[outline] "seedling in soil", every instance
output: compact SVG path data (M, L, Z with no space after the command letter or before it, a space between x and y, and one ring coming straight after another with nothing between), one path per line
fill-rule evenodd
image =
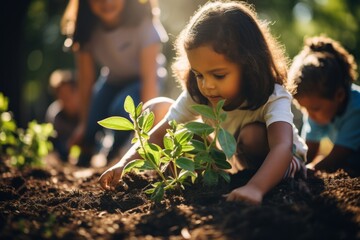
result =
M0 92L0 158L10 156L10 160L11 164L19 168L23 168L27 166L34 167L39 167L44 165L43 159L52 149L52 145L48 138L54 134L53 125L49 123L39 124L35 121L30 122L27 129L18 128L12 116L11 112L8 112L8 99Z
M227 116L222 110L225 100L221 100L217 104L215 108L205 105L194 105L193 109L203 116L204 122L213 122L212 126L206 123L200 122L189 122L184 126L196 135L200 137L201 141L194 139L192 141L195 150L191 152L196 154L193 157L197 171L199 171L203 177L203 182L207 185L216 185L221 177L228 182L230 181L230 175L224 170L231 169L231 164L226 160L231 158L235 152L236 148L236 142L233 136L223 128L221 127L221 123L225 121ZM220 151L216 146L217 141L222 149ZM208 138L211 133L213 137Z
M230 176L224 171L232 166L226 161L235 153L236 142L232 135L223 129L220 125L226 118L226 114L221 112L224 101L220 101L217 105L215 109L207 106L197 105L193 106L195 110L205 118L214 122L215 128L205 123L195 122L191 122L186 124L178 123L174 120L169 122L170 127L164 137L163 142L164 148L149 142L149 132L154 123L154 113L148 109L142 110L143 104L135 105L132 98L129 96L125 99L124 108L129 114L131 121L126 118L114 116L105 119L98 122L103 127L115 130L135 131L134 137L131 142L138 145L137 151L141 157L127 164L124 169L124 174L132 170L154 170L158 175L160 180L154 183L151 188L147 189L146 193L151 194L151 199L155 201L160 201L163 197L165 192L170 189L179 188L184 189L186 182L189 178L194 182L200 174L205 185L216 185L220 176L229 182ZM218 140L222 150L215 148ZM215 135L209 142L209 134ZM201 141L195 139L193 135L197 135Z

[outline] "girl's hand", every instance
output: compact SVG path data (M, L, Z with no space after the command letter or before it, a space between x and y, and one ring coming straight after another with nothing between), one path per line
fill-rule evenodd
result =
M254 204L256 205L261 204L263 197L263 193L256 188L252 186L248 185L246 185L235 189L231 192L228 194L222 196L226 197L226 201L243 201Z
M109 190L113 191L119 183L123 171L123 167L111 167L103 173L100 177L98 181L101 187L105 190Z

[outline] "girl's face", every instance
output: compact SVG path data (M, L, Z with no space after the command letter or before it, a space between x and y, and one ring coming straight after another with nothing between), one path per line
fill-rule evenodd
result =
M344 96L342 93L338 93L332 100L320 97L315 95L311 95L300 97L296 99L300 105L306 112L312 120L321 125L324 125L329 123L332 121L343 105Z
M198 87L202 95L206 97L214 107L220 99L223 99L231 101L238 97L238 93L241 81L241 74L240 67L236 64L226 59L225 56L216 52L209 46L200 46L200 47L187 51L187 56L193 72L196 77Z
M88 0L91 9L94 15L98 17L103 23L105 25L110 27L115 26L120 23L120 16L124 8L126 0Z

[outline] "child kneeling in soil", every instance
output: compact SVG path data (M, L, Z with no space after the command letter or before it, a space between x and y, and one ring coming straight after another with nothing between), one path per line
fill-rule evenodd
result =
M152 129L150 141L161 146L163 137L169 128L168 121L174 119L180 124L198 119L200 116L191 109L191 105L202 104L214 107L220 100L225 99L224 109L227 113L227 119L221 126L232 134L236 135L237 141L236 161L243 167L257 169L255 174L246 185L235 189L225 196L228 201L246 201L254 203L261 203L264 195L283 179L289 177L293 177L297 171L302 173L305 169L304 159L306 155L307 147L298 134L293 122L293 115L291 111L292 96L284 88L286 77L286 59L281 48L274 40L265 24L260 23L252 9L244 3L234 1L230 2L215 1L206 3L192 18L185 29L181 33L176 43L177 59L173 67L184 89L163 120ZM107 190L113 190L121 177L124 166L132 160L138 158L135 150L137 146L133 146L118 163L103 173L99 180L100 185Z
M356 80L357 74L357 66L352 55L345 50L340 43L330 38L322 36L318 36L306 39L304 47L299 54L295 57L289 72L289 86L299 107L301 107L304 113L304 125L302 131L302 136L304 137L309 148L307 158L310 162L307 167L333 172L340 168L346 169L349 173L359 174L360 170L360 87L352 83ZM319 155L320 141L326 137L334 144L328 156L323 156Z
M50 104L46 112L46 121L53 124L57 135L52 139L55 151L57 151L61 160L67 161L69 156L70 147L69 141L80 120L79 110L80 112L80 97L77 82L76 83L73 70L65 69L58 69L53 71L49 79L51 90L55 93L56 100Z

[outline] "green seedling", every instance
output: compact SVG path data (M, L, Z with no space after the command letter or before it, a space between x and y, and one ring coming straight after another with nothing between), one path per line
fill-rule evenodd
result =
M220 125L226 118L226 114L220 112L225 101L220 101L216 108L206 107L199 105L195 105L194 108L198 113L215 122L215 128L205 123L193 122L186 124L179 124L174 120L169 122L170 127L165 135L163 139L163 148L155 144L149 142L149 132L153 126L154 122L154 113L146 109L143 111L141 102L137 107L129 95L125 100L124 107L125 111L129 113L130 119L115 116L107 118L98 122L103 127L115 130L130 131L134 131L134 136L132 140L132 144L137 144L137 151L141 157L127 164L124 169L123 174L133 170L154 170L158 175L160 180L152 185L145 193L151 194L151 199L155 201L160 201L163 197L165 192L170 189L179 188L184 189L187 180L191 179L193 183L201 173L204 183L210 185L214 185L218 183L219 175L227 181L231 180L229 176L224 170L231 168L231 166L227 161L227 157L229 158L234 154L236 143L232 135L225 131ZM217 140L223 150L216 149L216 144ZM194 140L194 135L199 136L203 141ZM213 132L215 135L209 143L209 137Z
M231 158L235 152L236 148L236 142L233 136L223 128L221 127L221 123L225 121L227 116L222 110L225 100L220 100L214 108L204 105L196 105L192 108L204 118L204 122L192 122L188 123L184 126L196 135L200 137L201 141L195 139L191 140L195 149L191 152L195 154L193 158L195 163L196 169L200 172L203 177L203 180L206 185L216 185L221 177L228 182L230 181L230 177L226 170L231 169L231 164L226 160ZM213 121L213 127L205 122ZM222 149L220 151L216 146L217 142ZM212 138L208 136L212 134Z
M53 125L49 123L39 124L35 121L30 122L27 129L25 130L18 128L10 112L8 112L8 99L0 92L0 157L10 156L11 164L19 168L24 168L25 166L36 167L44 165L43 159L52 149L52 143L47 139L54 134Z

